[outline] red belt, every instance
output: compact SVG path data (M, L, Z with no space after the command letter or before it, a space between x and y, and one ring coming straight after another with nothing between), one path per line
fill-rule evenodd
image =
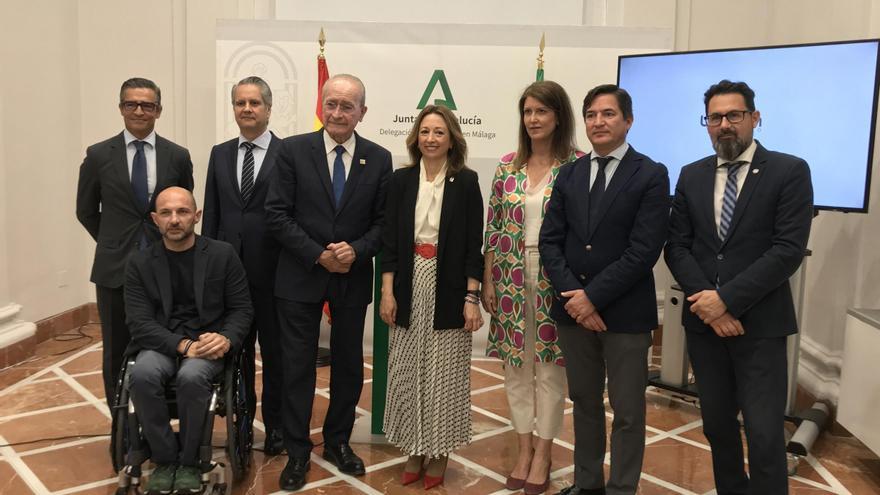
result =
M432 244L423 244L416 243L414 246L414 253L426 259L430 259L436 257L437 253L437 249L436 245Z

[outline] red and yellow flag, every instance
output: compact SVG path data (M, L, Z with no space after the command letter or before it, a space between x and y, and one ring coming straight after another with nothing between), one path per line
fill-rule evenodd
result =
M319 36L320 52L317 58L317 97L315 119L313 129L317 130L323 127L322 110L322 92L324 84L329 78L329 73L324 53L324 46L326 39L322 28Z

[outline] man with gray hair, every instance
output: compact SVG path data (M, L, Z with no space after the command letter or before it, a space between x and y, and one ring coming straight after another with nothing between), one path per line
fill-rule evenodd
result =
M240 130L239 136L213 147L210 155L205 190L205 205L202 232L204 236L228 242L232 245L245 266L254 308L254 320L243 347L249 368L244 370L250 418L254 418L256 406L255 375L255 341L259 337L263 373L262 410L266 436L264 448L265 455L279 455L283 449L283 438L281 430L281 400L282 374L280 345L274 295L275 272L280 247L275 238L267 233L264 206L269 179L275 166L275 156L282 141L267 129L272 107L272 93L268 84L258 76L249 76L232 86L231 101L235 120Z
M363 383L363 334L366 309L372 298L373 258L380 248L384 216L386 187L392 171L391 155L387 150L354 132L367 110L363 83L353 75L339 74L326 81L322 94L322 130L283 139L265 205L268 229L282 245L276 276L275 293L279 318L282 352L285 356L283 406L284 434L289 460L280 478L280 488L297 491L305 484L312 444L309 434L316 378L315 366L322 308L325 301L329 302L332 317L330 402L323 428L323 456L346 474L364 475L364 462L350 449L349 440Z
M90 280L96 285L97 306L102 327L103 357L102 371L107 402L112 408L117 377L123 363L124 353L130 339L123 299L124 274L127 260L132 253L146 249L161 236L150 216L158 193L169 186L179 186L189 190L193 189L192 164L187 149L157 135L154 130L155 122L162 114L161 91L153 81L142 78L130 78L121 85L118 107L126 128L121 133L89 147L80 169L76 203L76 217L97 243Z

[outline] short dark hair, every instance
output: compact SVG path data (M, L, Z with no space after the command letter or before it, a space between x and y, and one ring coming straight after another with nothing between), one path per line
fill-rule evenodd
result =
M428 105L418 115L406 140L407 147L411 162L408 166L417 166L422 158L422 154L418 146L418 139L421 122L427 115L434 114L439 115L444 121L449 131L451 149L448 151L447 162L447 176L458 172L466 167L467 145L457 118L447 107L438 105Z
M613 84L604 84L594 87L589 91L584 99L582 111L583 118L586 118L586 114L588 109L599 95L610 94L615 96L624 119L629 119L633 118L633 112L632 99L626 90Z
M138 77L134 77L123 82L120 91L120 104L123 102L124 94L127 89L135 89L140 88L149 89L154 91L157 99L156 103L161 107L161 92L158 86L152 81L148 79Z
M724 79L713 85L704 93L704 107L708 113L708 104L712 97L721 94L739 94L743 96L747 108L750 112L754 112L756 108L754 102L755 92L744 82L734 82Z
M270 88L266 81L257 76L250 76L242 79L232 87L231 94L232 103L235 104L235 93L238 86L243 85L254 85L258 87L264 104L271 109L272 105L272 93Z
M521 168L530 157L533 151L531 141L524 120L524 107L526 98L531 97L537 100L554 112L558 123L552 135L551 150L555 158L561 163L566 163L572 154L577 149L574 136L575 128L572 106L569 97L563 88L557 82L547 80L532 83L524 91L519 100L518 108L520 117L518 139L518 150L513 163L517 169Z

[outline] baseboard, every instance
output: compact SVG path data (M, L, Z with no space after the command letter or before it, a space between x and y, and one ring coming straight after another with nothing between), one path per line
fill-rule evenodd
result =
M820 400L825 400L836 406L838 400L840 388L840 379L842 363L842 351L832 351L805 335L801 334L800 343L800 352L798 372L798 383L805 391Z
M35 327L30 335L0 348L0 369L15 365L28 359L34 355L37 345L60 334L73 330L89 323L98 322L99 320L95 303L87 303L39 321L34 324L27 323Z

